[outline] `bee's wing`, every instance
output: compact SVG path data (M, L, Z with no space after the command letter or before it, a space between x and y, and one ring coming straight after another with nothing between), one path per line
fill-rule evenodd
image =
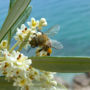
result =
M47 29L49 30L45 32L46 35L50 37L50 36L54 36L55 35L59 32L60 28L60 25L55 25L53 26L49 29Z
M62 43L56 40L50 39L52 48L58 49L62 49L63 47L63 45L61 44Z
M27 51L28 54L31 49L32 49L31 46L30 46Z

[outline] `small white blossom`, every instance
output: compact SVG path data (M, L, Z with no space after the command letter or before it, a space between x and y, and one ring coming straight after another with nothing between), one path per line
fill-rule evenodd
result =
M30 27L32 30L36 30L37 25L38 27L39 21L36 21L35 18L31 18L31 21L26 23L30 26Z
M38 29L41 30L43 28L41 27L47 26L47 22L45 18L41 18L39 22Z
M6 49L8 44L8 41L7 40L3 40L0 45L1 50L2 49Z
M26 29L28 28L23 24L22 23L20 30L18 27L17 30L15 37L14 37L16 40L23 41L26 36L30 31L30 29Z

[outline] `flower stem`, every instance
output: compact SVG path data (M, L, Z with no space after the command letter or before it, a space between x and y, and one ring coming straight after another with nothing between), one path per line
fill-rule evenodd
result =
M17 41L15 45L9 50L10 53L17 47L20 42L21 41Z
M20 45L20 46L17 51L21 51L22 49L27 43L26 41L28 41L30 34L30 32L29 32L23 41Z
M10 47L11 37L11 29L8 33L8 42L7 49L8 51Z

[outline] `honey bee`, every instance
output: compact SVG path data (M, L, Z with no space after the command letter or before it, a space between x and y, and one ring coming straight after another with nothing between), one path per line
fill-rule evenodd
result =
M34 37L32 39L29 43L33 49L34 48L40 46L44 46L49 39L48 36L42 33L40 34L42 35L37 35Z
M59 49L63 48L63 45L59 42L55 40L50 39L48 36L53 36L58 33L58 32L60 28L60 26L58 25L54 25L56 26L51 27L48 31L44 33L42 32L37 32L40 34L35 34L35 35L31 40L30 42L29 40L29 44L30 44L32 48L38 47L42 47L35 52L38 53L42 51L48 52L46 54L46 56L50 56L50 55L52 52L52 48Z

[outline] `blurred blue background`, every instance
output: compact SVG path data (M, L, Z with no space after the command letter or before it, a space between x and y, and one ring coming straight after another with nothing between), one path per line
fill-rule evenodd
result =
M29 21L31 17L34 17L39 20L42 17L46 18L47 22L48 22L48 26L45 28L44 28L45 30L51 27L52 25L59 24L61 27L60 32L53 38L59 41L63 44L64 48L61 50L54 50L52 55L55 56L90 56L90 0L32 0L31 4L32 8L32 12L29 19ZM0 0L0 27L1 27L4 21L8 11L9 1L10 0ZM68 74L62 73L64 74L57 74L63 76L66 80L70 80L75 74L74 73Z

